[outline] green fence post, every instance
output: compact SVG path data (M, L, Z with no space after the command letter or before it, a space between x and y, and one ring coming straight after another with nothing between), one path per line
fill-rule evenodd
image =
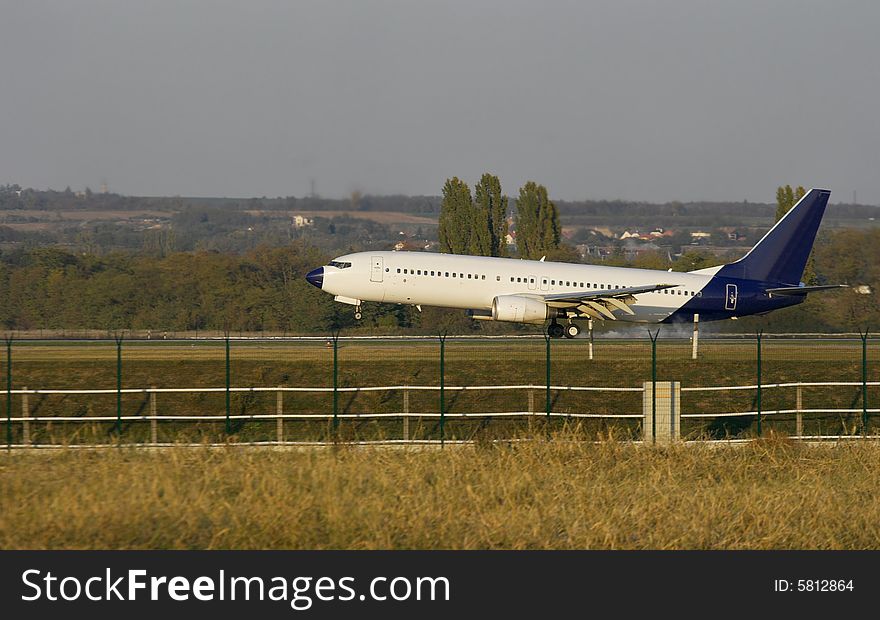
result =
M868 329L866 328L864 333L859 332L862 340L862 424L861 424L863 436L866 436L868 431L867 395L867 349Z
M545 396L545 411L548 423L549 424L552 403L551 394L551 339L548 333L544 333L545 345L545 383L546 387Z
M545 416L545 428L548 441L551 436L551 426L550 422L551 418L552 401L551 388L552 378L551 367L551 339L548 330L543 333L545 344Z
M757 351L757 391L756 398L757 420L757 433L759 437L762 435L762 338L763 330L759 330L756 335Z
M439 427L441 447L443 447L445 442L445 349L446 331L438 335L440 342L440 422Z
M659 327L656 332L652 333L649 329L648 331L651 342L651 368L652 390L652 416L651 420L652 434L652 443L656 444L656 383L657 379L656 364L656 342L660 331Z
M231 433L231 422L230 415L231 411L230 388L231 387L230 380L231 376L230 367L230 345L229 332L227 331L225 335L225 419L225 429L227 435Z
M13 337L9 334L5 339L6 344L7 364L7 381L6 412L7 416L6 427L7 449L11 448L12 440L12 425L11 420L12 398L12 343Z
M333 330L331 333L333 345L333 400L332 404L333 408L333 423L332 421L334 435L338 433L338 428L339 424L338 417L338 346L339 330Z
M123 336L123 334L116 334L115 339L117 352L116 367L116 382L117 386L116 395L116 432L118 437L121 436L121 421L122 405L121 400L122 378L122 358L121 351Z

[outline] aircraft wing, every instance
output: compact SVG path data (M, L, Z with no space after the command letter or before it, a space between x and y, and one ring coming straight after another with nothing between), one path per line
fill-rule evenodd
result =
M795 287L783 287L766 289L766 292L772 296L775 295L784 295L788 296L803 295L814 292L844 288L848 288L848 285L838 284L832 285L803 286Z
M635 314L628 306L636 301L634 295L677 287L677 284L658 283L658 284L613 289L578 291L574 291L544 295L529 295L544 301L549 306L558 308L575 309L581 315L603 320L608 319L615 320L614 311L620 310L629 314Z
M675 284L662 284L646 285L642 286L600 290L580 291L557 293L541 296L546 302L556 301L577 301L610 297L617 297L657 291L680 286Z

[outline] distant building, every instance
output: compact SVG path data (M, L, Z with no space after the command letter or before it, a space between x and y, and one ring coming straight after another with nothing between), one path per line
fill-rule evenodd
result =
M589 257L592 257L602 259L606 258L612 255L614 251L614 247L610 245L598 246L600 245L580 244L575 247L578 253L582 259Z
M672 231L667 231L661 228L657 228L648 233L641 233L637 230L631 232L627 230L619 236L620 240L637 239L645 241L651 241L663 237L668 237L674 234Z
M395 251L420 251L423 249L427 249L430 244L422 244L418 242L411 242L407 240L402 240L395 243L394 248Z
M312 218L307 217L300 215L294 215L292 219L292 223L295 228L302 228L312 226L314 222Z
M744 239L745 235L735 228L729 227L723 227L719 228L720 233L726 234L728 240L733 241L739 241Z
M650 242L642 243L638 243L638 239L634 238L631 238L624 243L622 248L624 255L628 260L632 260L642 254L649 252L656 252L662 249L655 244Z
M711 238L712 234L708 232L702 231L696 231L690 233L691 238L697 240L702 240Z

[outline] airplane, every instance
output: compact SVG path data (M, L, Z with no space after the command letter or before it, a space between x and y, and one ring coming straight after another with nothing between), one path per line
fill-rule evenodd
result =
M464 309L473 319L544 325L549 319L548 336L574 338L580 331L577 320L590 319L650 323L666 323L730 319L765 313L804 302L808 293L840 288L847 285L805 286L801 279L831 192L813 188L773 226L747 254L733 263L687 272L677 272L517 259L422 252L374 251L347 254L309 272L305 280L334 296L335 301L355 306L355 318L360 320L362 301L433 306Z

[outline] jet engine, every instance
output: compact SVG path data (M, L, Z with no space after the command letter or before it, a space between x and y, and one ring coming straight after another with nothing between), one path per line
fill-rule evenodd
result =
M492 320L499 321L542 324L545 320L558 317L558 310L547 306L544 302L532 298L514 295L495 296L492 306Z

